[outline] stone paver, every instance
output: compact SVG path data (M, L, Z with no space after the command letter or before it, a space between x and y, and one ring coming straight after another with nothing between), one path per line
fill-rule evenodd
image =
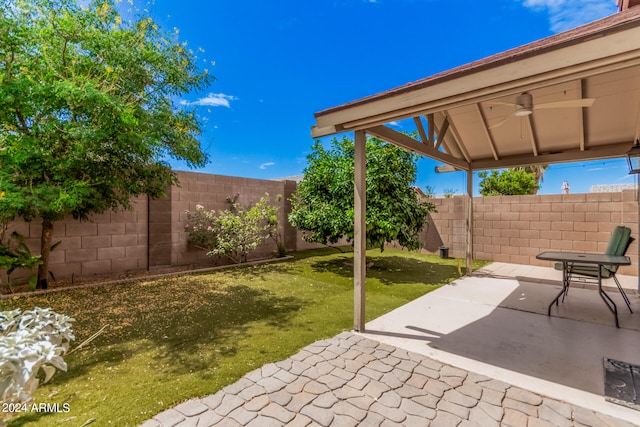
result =
M577 407L480 375L434 361L424 356L393 347L346 331L332 339L318 341L286 360L266 365L245 375L242 379L207 397L189 400L163 412L144 422L143 427L196 426L358 426L495 426L531 427L554 426L630 427L634 424L597 413L587 408Z

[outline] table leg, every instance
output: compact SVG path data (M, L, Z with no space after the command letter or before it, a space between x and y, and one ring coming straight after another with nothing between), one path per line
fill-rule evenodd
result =
M569 263L567 262L563 262L563 288L564 292L562 298L562 299L563 304L565 299L568 294L570 283Z
M548 316L550 316L551 306L552 308L553 304L559 305L559 300L562 295L564 301L564 297L567 293L569 284L568 283L568 263L563 260L563 281L562 279L563 286L561 290L551 303L549 304L548 309Z
M607 307L612 313L614 315L615 323L616 327L619 328L619 324L617 312L617 307L615 303L605 292L602 288L601 277L601 267L602 266L598 265L598 290L601 297Z

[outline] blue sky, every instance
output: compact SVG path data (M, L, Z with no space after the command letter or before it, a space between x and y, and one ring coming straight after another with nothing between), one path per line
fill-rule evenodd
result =
M268 179L302 174L313 141L310 134L315 112L398 86L562 31L617 12L615 0L312 0L245 1L241 0L157 0L149 9L153 18L167 30L180 29L179 37L197 52L216 79L208 90L188 95L179 101L196 109L206 122L206 130L200 141L212 160L201 172ZM540 194L560 193L562 181L568 180L572 193L588 191L592 184L617 184L634 182L627 174L626 161L622 160L552 165L547 172ZM438 163L424 158L419 161L418 186L431 185L438 194L450 190L460 193L466 189L464 172L436 174L433 169ZM182 164L174 163L176 169L186 169Z

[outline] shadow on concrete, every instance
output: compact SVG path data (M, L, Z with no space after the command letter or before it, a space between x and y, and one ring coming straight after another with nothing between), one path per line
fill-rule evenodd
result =
M640 364L640 332L636 330L640 324L640 301L635 294L632 299L634 314L629 313L619 294L609 293L618 305L621 329L615 328L613 318L595 291L584 289L571 289L567 300L558 307L553 306L551 317L546 315L548 306L560 288L543 284L485 277L466 277L456 281L453 285L443 287L367 324L366 334L377 340L408 349L475 372L494 372L496 368L506 374L504 380L513 384L510 372L603 396L604 388L603 361L605 357L636 364Z

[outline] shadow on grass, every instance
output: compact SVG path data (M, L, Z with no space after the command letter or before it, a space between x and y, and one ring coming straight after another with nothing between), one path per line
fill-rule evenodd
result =
M459 271L458 266L431 262L413 258L397 256L367 256L367 277L377 279L385 285L402 284L420 284L437 285L447 283L465 272L464 267ZM337 274L343 277L353 277L353 257L344 256L328 260L320 260L312 264L312 268L318 272L329 272Z
M353 247L349 245L345 246L326 246L318 248L298 251L292 253L295 260L298 260L321 256L335 255L353 253Z
M115 365L146 351L152 351L155 366L149 367L177 374L201 371L211 372L221 358L236 355L238 339L244 335L252 322L261 322L272 327L284 327L291 315L303 306L295 297L279 297L267 290L254 288L244 285L221 285L207 282L207 277L195 277L187 282L184 278L69 292L65 298L56 297L54 310L69 314L81 321L75 323L76 345L106 324L110 325L104 334L94 341L87 350L68 356L69 372L57 374L54 380L60 384L85 375L93 366L106 364Z
M292 315L302 308L302 302L293 296L280 297L267 289L254 288L240 283L215 283L210 276L192 276L141 283L71 291L49 300L45 297L22 299L23 310L34 305L51 305L55 310L75 317L74 330L77 337L75 346L106 324L112 325L85 349L64 358L69 367L68 372L57 372L51 383L56 388L99 373L102 377L91 379L98 385L109 381L103 376L117 378L120 369L131 370L142 376L160 374L166 378L188 374L196 375L205 380L212 380L218 373L218 367L233 360L245 365L255 356L242 347L242 342L254 324L260 324L262 328L286 328ZM54 414L31 412L12 419L8 425L14 427L41 422ZM72 393L69 397L74 403L76 385L63 393ZM254 341L266 340L264 336ZM254 352L259 353L262 349L256 348ZM250 279L244 276L245 283Z

